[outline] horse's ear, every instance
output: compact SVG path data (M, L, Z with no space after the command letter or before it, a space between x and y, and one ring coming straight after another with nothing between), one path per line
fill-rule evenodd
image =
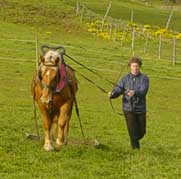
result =
M40 54L40 59L41 63L45 64L44 63L45 61L45 58L41 55Z

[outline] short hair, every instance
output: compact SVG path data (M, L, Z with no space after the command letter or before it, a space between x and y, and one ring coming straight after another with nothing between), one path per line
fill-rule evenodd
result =
M137 63L141 68L142 62L142 61L140 57L133 56L129 61L128 66L129 66L133 63Z

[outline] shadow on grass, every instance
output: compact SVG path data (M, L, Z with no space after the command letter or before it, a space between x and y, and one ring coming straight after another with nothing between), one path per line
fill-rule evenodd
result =
M96 146L95 145L95 149L99 149L105 151L110 151L111 150L110 147L104 144L100 144Z

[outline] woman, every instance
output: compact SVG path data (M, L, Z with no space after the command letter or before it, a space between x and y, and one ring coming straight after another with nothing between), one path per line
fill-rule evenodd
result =
M123 95L122 102L123 107L123 111L126 121L128 131L130 138L131 144L133 149L139 149L140 145L139 140L142 139L146 132L146 95L148 91L149 85L149 78L145 75L140 72L140 68L142 64L141 59L137 57L132 57L129 62L130 72L130 73L123 77L118 83L112 91L108 93L109 98L116 98L122 94Z

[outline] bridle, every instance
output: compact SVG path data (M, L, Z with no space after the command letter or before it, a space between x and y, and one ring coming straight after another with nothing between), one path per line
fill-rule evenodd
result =
M41 69L43 66L51 68L51 67L55 67L58 68L59 66L60 65L52 64L43 64L39 66L38 71L38 76L37 74L39 85L40 83L40 87L43 89L48 89L50 92L55 93L56 93L56 86L48 85L42 82L41 77L42 79L41 74ZM45 55L48 50L59 51L59 53L62 59L62 63L64 63L64 61L63 57L65 54L65 48L63 46L51 47L47 45L43 45L42 47L41 45L41 50L43 55ZM59 74L59 68L57 71L56 80L56 82L57 84L60 78L58 74Z
M40 67L39 67L37 76L38 82L42 90L43 89L48 89L50 92L55 93L56 93L56 85L50 85L47 84L42 81L41 70L43 66L45 67L52 68L50 67L54 68L58 68L58 65L50 65L42 64L44 65L40 65ZM59 79L59 74L58 76L59 72L59 68L57 71L56 78L56 84L58 83Z

